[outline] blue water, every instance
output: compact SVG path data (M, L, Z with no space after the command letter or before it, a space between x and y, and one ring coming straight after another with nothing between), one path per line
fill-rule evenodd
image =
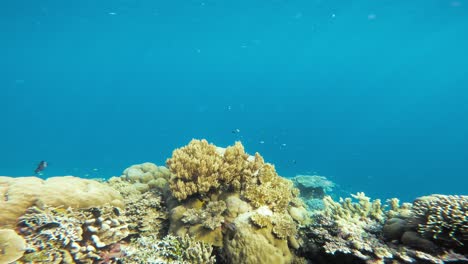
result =
M193 1L107 0L99 1L17 0L0 3L0 118L0 175L31 175L40 159L51 163L44 176L72 174L83 177L108 177L119 174L130 165L147 161L163 164L173 149L186 144L193 138L203 138L224 147L241 139L249 153L260 152L284 176L319 173L328 177L349 192L363 191L375 198L399 197L409 201L418 196L433 193L468 194L468 1L417 0L413 1L369 0L352 1L284 0Z

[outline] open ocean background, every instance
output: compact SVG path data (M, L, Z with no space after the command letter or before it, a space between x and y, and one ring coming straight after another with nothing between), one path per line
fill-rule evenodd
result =
M240 0L236 1L194 0L157 1L153 0L90 0L70 1L48 0L5 0L0 3L0 175L31 175L41 159L50 163L43 177L70 174L88 178L118 176L123 169L133 164L149 161L163 165L173 149L185 145L193 138L203 138L222 147L241 140L249 153L260 152L268 162L274 163L280 175L290 177L299 174L318 174L326 176L348 192L362 191L374 198L398 197L406 201L431 193L468 195L468 1L432 0L395 1L386 0L330 1L304 0Z

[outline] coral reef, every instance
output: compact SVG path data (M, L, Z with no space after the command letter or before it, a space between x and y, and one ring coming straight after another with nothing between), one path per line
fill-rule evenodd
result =
M47 180L43 180L36 177L23 177L15 178L0 176L0 196L5 198L0 200L0 228L11 227L15 226L18 218L25 213L27 209L33 206L41 207L46 206L56 207L58 206L76 208L86 208L94 206L99 206L107 204L123 208L123 198L117 191L99 182L70 176L48 178Z
M125 255L123 259L124 263L136 263L159 264L165 263L170 264L186 263L201 264L211 264L215 263L215 258L213 254L213 249L209 244L194 240L188 236L181 237L169 235L161 240L151 236L142 236L135 240L129 245L123 248Z
M400 203L398 199L390 199L385 206L378 200L372 200L361 193L336 201L326 195L335 185L322 176L297 175L292 181L279 176L272 164L266 163L258 153L252 156L246 153L240 141L226 148L217 147L204 140L192 140L188 145L174 151L172 157L167 160L167 168L150 163L137 164L125 169L121 176L100 182L72 177L55 177L45 180L33 177L10 178L0 176L0 194L3 198L0 202L0 263L69 263L73 264L164 263L277 263L292 264L319 263L468 263L466 256L468 237L467 210L468 196L432 195L418 198L414 203ZM303 200L320 201L323 211L309 203L309 212Z
M12 229L0 229L0 263L11 263L21 258L26 250L25 240L20 236Z
M331 192L335 186L335 184L327 179L326 177L317 175L297 175L291 179L294 184L294 186L300 190L300 197L303 199L309 210L321 210L324 208L323 199L327 193Z
M36 207L29 208L25 214L20 217L18 225L19 232L26 240L28 247L28 252L23 259L24 262L40 262L53 263L67 259L69 264L75 262L84 263L94 263L102 258L99 254L99 250L118 242L127 237L129 233L124 218L117 207L106 206L101 208L77 209L75 211L70 208L66 209L50 208L41 209Z
M111 187L119 191L125 200L125 208L124 212L127 219L129 230L131 234L147 234L158 235L162 229L166 228L164 223L168 217L166 208L161 194L163 191L156 187L148 189L146 188L141 188L140 182L130 182L127 177L113 177L107 182Z
M180 201L184 200L188 197L196 194L206 198L210 194L219 194L226 191L240 192L243 198L247 200L256 208L267 204L273 211L281 211L286 210L290 202L297 196L298 192L293 186L291 182L277 175L273 165L264 162L263 158L258 153L253 156L246 154L241 143L238 142L233 146L227 148L223 151L204 140L193 140L186 146L175 150L172 157L166 161L173 175L170 180L170 188L173 196Z
M335 184L327 179L326 177L317 175L297 175L291 179L294 184L301 192L301 196L306 199L315 198L323 199L327 192L328 193L332 191L335 186Z
M200 224L204 227L211 230L215 230L217 228L221 227L222 223L224 223L224 218L222 215L226 208L226 203L223 201L214 201L207 204L205 208L199 209L190 209L186 211L183 215L182 222L191 224L192 225L196 224Z
M399 205L396 199L389 200L391 209L387 213L383 211L379 200L372 201L362 193L351 196L359 201L355 203L349 198L335 202L328 196L324 198L325 210L314 214L312 223L305 228L301 228L300 233L305 241L304 247L300 249L304 255L319 263L443 263L447 261L468 261L463 255L438 247L430 241L422 239L416 232L402 230L401 227L407 228L407 222L400 217L411 215L407 211L412 207L407 204ZM391 241L387 242L381 238L384 234ZM403 244L398 242L394 243L394 239L401 240ZM393 218L387 218L389 214Z
M259 247L266 246L259 242L245 240L252 239L259 239L268 245L272 252L277 252L267 257L281 256L286 264L295 259L294 250L300 246L297 240L297 226L306 222L309 218L302 201L298 197L299 192L290 181L281 177L277 174L273 165L264 162L263 158L257 153L253 156L248 155L240 142L224 149L215 146L204 140L192 140L188 145L174 151L173 156L166 162L172 174L170 181L170 189L172 194L178 201L170 210L170 233L180 236L188 235L222 249L219 251L232 263L238 263L235 256L249 252L253 254L249 263L264 263L263 256L264 252L259 252Z
M383 229L384 237L388 240L394 240L399 241L407 246L431 253L436 253L444 247L450 248L457 252L464 254L468 254L468 196L463 196L432 195L417 198L412 205L404 204L400 207L393 200L391 203L391 209L387 212L388 218Z

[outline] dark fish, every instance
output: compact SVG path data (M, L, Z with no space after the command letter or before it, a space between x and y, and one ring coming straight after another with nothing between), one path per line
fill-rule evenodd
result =
M235 134L240 133L240 129L237 128L237 129L232 130L231 133Z
M45 169L46 169L48 165L46 161L41 161L38 165L34 172L36 173L34 174L37 174L41 172Z

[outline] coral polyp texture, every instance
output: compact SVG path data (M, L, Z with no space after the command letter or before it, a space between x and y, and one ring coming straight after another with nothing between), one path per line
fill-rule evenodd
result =
M418 198L413 205L410 225L416 226L419 234L424 238L430 239L439 244L448 246L463 247L467 248L468 244L468 196L431 195Z

